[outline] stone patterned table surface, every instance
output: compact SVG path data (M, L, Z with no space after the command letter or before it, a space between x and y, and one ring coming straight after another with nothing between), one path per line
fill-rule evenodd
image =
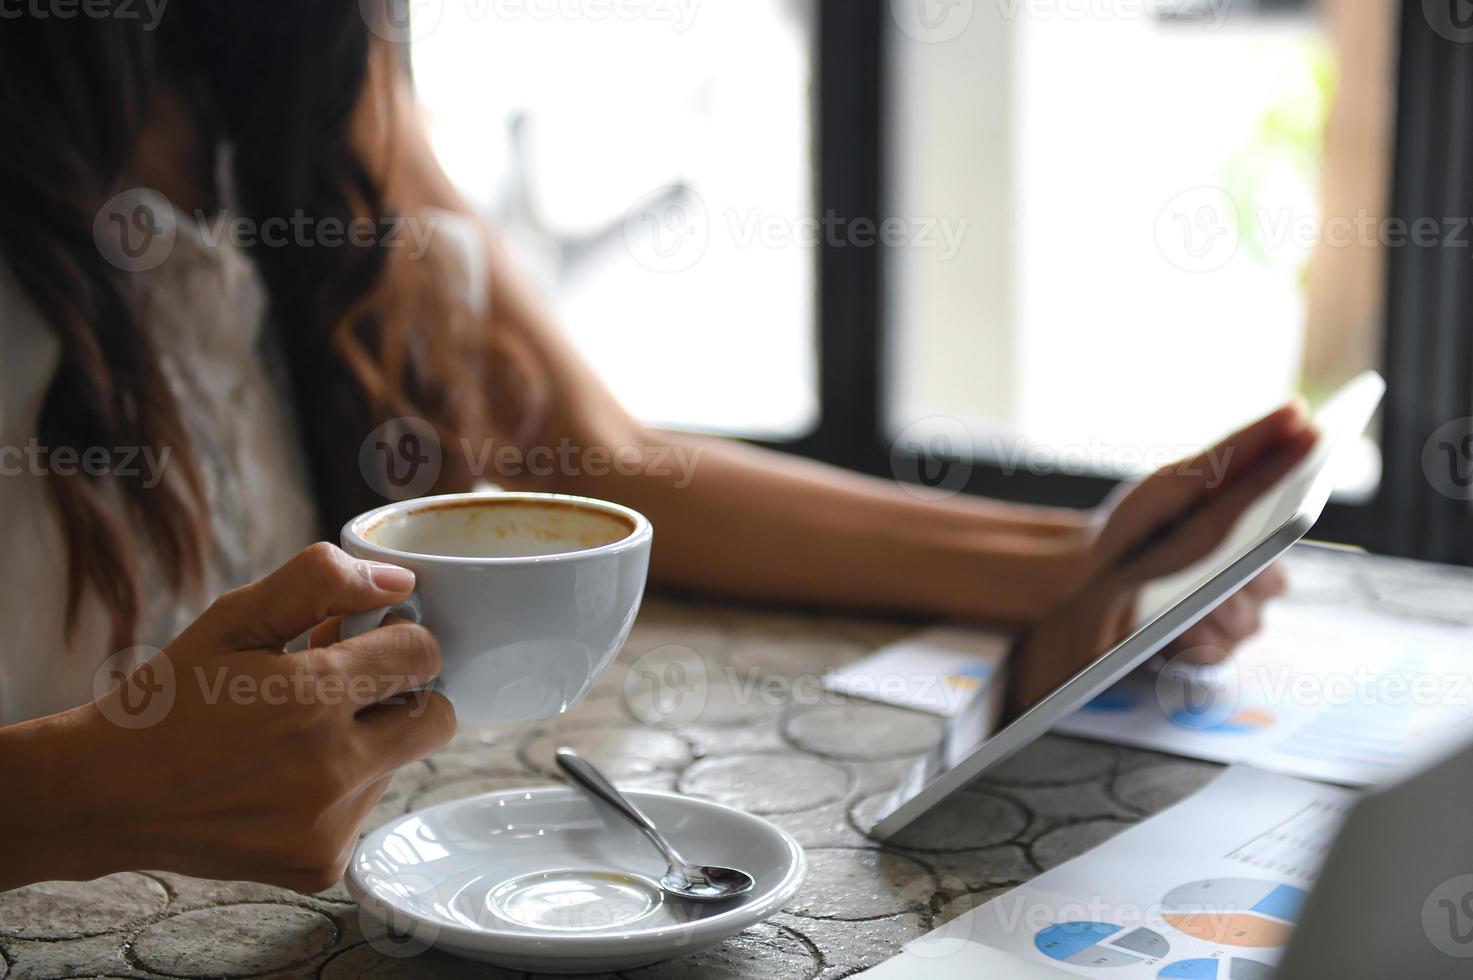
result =
M895 955L902 943L1089 848L1205 785L1218 766L1057 736L1045 738L884 847L863 835L880 795L939 734L939 722L924 715L826 695L817 678L913 628L870 620L785 614L658 600L649 602L620 661L585 703L552 723L462 732L442 753L402 771L370 819L370 827L413 809L493 790L554 782L553 749L574 745L626 786L674 790L739 806L785 827L806 848L810 867L806 884L783 912L718 947L627 974L634 978L844 977ZM147 871L89 882L43 884L0 894L0 980L79 978L355 978L504 977L507 973L433 952L397 957L340 886L309 896L256 884L211 882ZM1467 572L1302 549L1292 558L1293 601L1376 607L1393 614L1473 623L1473 575Z

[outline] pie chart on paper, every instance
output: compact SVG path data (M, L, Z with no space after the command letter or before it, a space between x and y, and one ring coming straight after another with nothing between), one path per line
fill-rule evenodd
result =
M1228 717L1219 717L1197 714L1187 708L1181 708L1170 715L1171 722L1178 727L1190 730L1222 735L1251 734L1273 726L1276 720L1273 715L1263 710L1251 708L1238 711Z
M1230 946L1266 948L1286 945L1295 922L1307 896L1303 890L1289 885L1254 879L1223 878L1205 880L1178 887L1170 891L1163 900L1162 918L1175 929L1200 940Z
M1270 980L1275 970L1268 965L1257 961L1234 957L1221 959L1207 958L1184 960L1167 965L1157 975L1160 980Z
M1035 937L1035 948L1052 959L1080 967L1109 968L1137 965L1145 960L1162 958L1171 950L1168 941L1158 933L1146 928L1129 928L1107 923L1079 921L1056 924L1041 931Z

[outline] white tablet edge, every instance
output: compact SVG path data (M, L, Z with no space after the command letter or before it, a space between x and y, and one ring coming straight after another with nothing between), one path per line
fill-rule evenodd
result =
M1350 382L1332 402L1344 400L1355 413L1341 431L1324 434L1328 443L1320 469L1294 516L1172 607L1168 608L984 742L971 756L913 794L876 824L869 835L884 841L987 770L1041 737L1057 723L1111 686L1211 612L1308 533L1320 517L1332 491L1335 477L1331 463L1335 451L1347 436L1358 437L1369 423L1384 393L1385 382L1372 371ZM905 782L895 792L902 796L913 788Z

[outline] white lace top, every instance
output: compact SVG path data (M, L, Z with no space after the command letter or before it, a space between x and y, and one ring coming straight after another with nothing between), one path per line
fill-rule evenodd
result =
M0 726L50 714L82 704L113 686L112 669L126 669L168 643L220 593L261 577L318 537L318 522L284 369L272 331L266 329L267 292L252 261L225 236L208 236L194 219L175 210L162 198L142 190L140 200L168 224L174 242L163 263L143 274L149 300L145 326L153 332L205 483L210 539L205 546L205 586L195 595L171 595L146 549L141 549L144 602L136 651L109 650L110 620L98 596L85 592L69 650L66 638L65 607L67 566L61 527L33 458L39 460L39 414L59 361L59 341L0 260L0 543ZM455 298L473 313L485 313L489 300L484 248L476 222L464 216L437 210L427 216L427 253L464 292ZM134 465L151 478L163 457L126 456L127 447L108 447L115 465Z
M252 262L234 245L208 245L195 221L154 200L154 213L173 223L174 248L160 266L146 273L149 299L146 327L153 331L206 487L211 539L205 549L205 588L195 596L172 596L143 549L144 603L138 642L162 648L217 595L262 575L317 537L317 521L304 459L273 335L265 326L267 293ZM40 409L58 364L60 342L27 299L11 272L0 262L0 539L6 547L0 569L0 725L70 708L93 698L94 676L110 659L108 614L95 594L85 594L70 651L65 640L66 559L60 527L41 473L49 464L38 438ZM134 465L150 480L168 463L162 455L131 454L127 447L105 447L114 466Z

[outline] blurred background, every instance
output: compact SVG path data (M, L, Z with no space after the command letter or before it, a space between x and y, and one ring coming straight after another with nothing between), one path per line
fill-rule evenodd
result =
M1393 383L1386 416L1339 475L1340 492L1319 536L1399 554L1467 561L1473 403L1465 301L1429 312L1425 293L1453 250L1467 263L1469 232L1452 242L1460 200L1436 178L1458 172L1457 134L1467 110L1439 74L1467 72L1469 32L1454 0L465 0L411 3L412 68L441 158L462 188L510 237L593 365L637 416L662 426L725 433L946 492L966 491L1080 506L1299 393L1314 404L1362 370L1381 369ZM1415 216L1434 218L1423 242L1407 227Z

